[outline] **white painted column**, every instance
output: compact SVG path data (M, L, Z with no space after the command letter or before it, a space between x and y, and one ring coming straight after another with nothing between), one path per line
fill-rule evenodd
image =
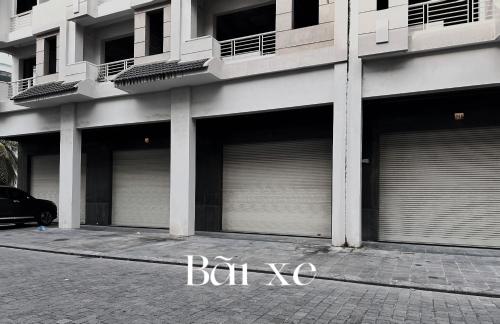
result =
M195 225L195 192L196 152L196 134L195 123L191 115L191 92L190 88L178 88L171 91L171 168L170 172L171 176L170 199L170 234L178 236L187 236L194 235Z
M67 57L67 64L72 64L83 61L84 32L83 27L69 20L67 23L66 47Z
M61 107L60 153L59 190L59 228L68 229L80 228L80 220L81 162L81 133L76 127L76 104L66 104Z
M181 0L171 0L171 42L170 61L176 61L180 60L181 56L181 23L182 11Z
M360 0L355 1L350 1L350 11L349 52L348 86L347 97L347 131L346 164L346 237L348 246L359 247L362 243L362 134L363 130L362 121L362 63L358 55L358 8Z
M332 244L335 246L344 246L346 242L346 188L345 184L346 178L346 125L347 103L347 63L340 63L335 66L334 73L334 109L333 132L333 150L332 183Z

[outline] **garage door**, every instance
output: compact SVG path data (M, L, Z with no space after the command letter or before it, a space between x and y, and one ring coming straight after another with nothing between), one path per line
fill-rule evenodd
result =
M41 156L33 156L31 159L31 176L30 189L31 195L36 198L49 200L55 202L57 206L59 203L59 155L45 155ZM81 202L81 209L80 218L81 224L85 224L86 192L86 156L82 155Z
M500 128L468 129L386 134L380 137L380 192L379 239L385 241L393 241L458 245L489 246L500 246Z
M328 139L301 140L231 145L224 145L223 190L223 206L222 231L327 237L331 236L331 196L332 166L332 142Z
M134 151L116 151L113 155L112 224L123 226L160 227L169 227L170 177L170 159L169 150L138 150Z

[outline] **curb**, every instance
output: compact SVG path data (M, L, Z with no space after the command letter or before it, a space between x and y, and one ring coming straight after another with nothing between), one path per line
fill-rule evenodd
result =
M383 283L373 281L338 278L323 276L315 276L299 274L299 277L313 279L346 283L393 288L406 289L422 291L443 293L492 298L500 298L500 293L491 293L476 291L469 291L417 286L414 285ZM179 266L185 267L189 264L185 262L181 262L161 260L154 260L141 258L123 257L88 253L64 251L58 251L10 245L6 245L0 244L0 248L37 252L53 254L73 256L120 261L138 262L143 263L157 264ZM248 272L253 273L266 274L275 275L273 271L254 268L253 269L249 267ZM293 272L285 271L280 274L289 277L293 276ZM213 269L216 265L210 264L205 268ZM228 269L228 267L220 266L219 269ZM201 265L195 263L194 267L201 267ZM241 268L236 268L237 271L241 271Z

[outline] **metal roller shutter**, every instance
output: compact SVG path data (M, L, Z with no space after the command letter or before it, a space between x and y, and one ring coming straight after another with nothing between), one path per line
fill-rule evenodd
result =
M404 133L383 134L380 139L380 188L379 240L390 241L495 247L500 247L500 128L478 128Z
M170 155L169 150L138 150L134 151L117 151L113 153L112 225L151 227L169 227L170 185Z
M310 139L302 140L231 145L224 145L223 190L223 206L222 231L327 237L331 236L331 218L332 146L331 139Z
M59 155L44 155L42 156L33 156L31 159L31 178L30 189L31 195L36 198L50 200L59 205ZM86 196L86 156L82 154L81 193L81 207L80 220L81 224L85 224ZM57 223L58 219L55 220Z

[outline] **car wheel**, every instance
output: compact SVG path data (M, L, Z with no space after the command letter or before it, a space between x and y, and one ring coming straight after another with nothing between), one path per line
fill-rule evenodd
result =
M41 212L39 217L38 224L44 226L48 226L52 223L53 219L52 213L48 211L43 211L45 212Z

